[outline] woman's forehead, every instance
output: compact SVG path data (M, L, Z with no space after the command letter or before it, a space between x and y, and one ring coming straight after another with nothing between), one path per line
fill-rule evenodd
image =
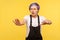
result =
M36 7L38 6L35 5L31 6L31 8L38 8Z

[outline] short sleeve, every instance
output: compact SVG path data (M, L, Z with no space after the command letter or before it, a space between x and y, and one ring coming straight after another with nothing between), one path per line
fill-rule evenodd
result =
M41 25L43 21L47 19L43 16L40 16L40 23Z
M27 21L27 16L24 16L24 20Z
M27 16L24 16L24 19L27 23L29 16L29 15L25 15Z
M27 16L24 16L24 20L27 20Z

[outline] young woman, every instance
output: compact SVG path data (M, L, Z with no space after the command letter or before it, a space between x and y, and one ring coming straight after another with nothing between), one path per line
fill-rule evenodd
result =
M29 11L32 13L30 15L26 15L22 21L19 21L19 19L15 19L13 22L17 25L20 26L25 24L26 22L27 26L26 39L27 40L42 40L41 32L40 29L41 25L49 24L53 23L51 21L42 16L39 16L38 13L40 8L39 4L35 3L32 3L29 7Z

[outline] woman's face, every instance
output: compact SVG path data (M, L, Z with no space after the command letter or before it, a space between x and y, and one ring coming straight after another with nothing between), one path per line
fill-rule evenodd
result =
M36 16L37 15L39 10L38 11L37 6L33 5L32 7L31 5L30 11L32 16Z

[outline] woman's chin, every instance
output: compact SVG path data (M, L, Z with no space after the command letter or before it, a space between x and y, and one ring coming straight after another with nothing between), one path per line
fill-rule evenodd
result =
M34 17L37 15L33 14L31 15Z

